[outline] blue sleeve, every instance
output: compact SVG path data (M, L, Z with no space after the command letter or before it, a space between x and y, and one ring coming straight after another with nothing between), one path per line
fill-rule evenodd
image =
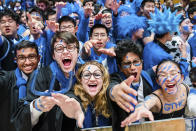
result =
M86 18L84 16L79 25L77 34L76 34L79 41L82 41L84 43L88 40L89 36L88 35L88 30L89 18Z
M179 64L182 71L182 73L184 76L184 78L189 75L188 66L189 68L189 63L184 61L180 61Z

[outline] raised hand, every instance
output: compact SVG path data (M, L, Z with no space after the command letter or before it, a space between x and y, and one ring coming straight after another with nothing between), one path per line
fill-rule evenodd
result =
M182 57L186 58L187 56L186 43L181 40L180 42L179 40L180 44L179 42L179 47L181 54Z
M54 32L59 31L59 24L53 21L50 21L46 20L47 26L48 28Z
M45 27L44 26L42 22L32 18L31 15L32 14L27 13L27 15L29 22L31 26L35 26L34 27L40 34L44 32L41 30Z
M130 88L130 86L132 82L135 78L133 76L129 76L128 78L119 84L114 86L112 89L110 96L110 98L118 104L121 108L127 112L133 111L134 109L134 108L131 104L131 103L135 105L137 104L137 102L134 98L129 95L130 94L134 95L135 97L137 94L137 93L134 89Z
M98 50L100 52L107 55L112 57L116 56L116 54L114 50L114 47L107 49L106 48L102 48Z
M67 117L72 118L77 120L77 123L80 128L83 128L84 114L80 105L78 101L73 98L69 98L68 96L61 94L54 94L53 92L52 97L54 97L55 101L55 102L61 109Z
M144 45L148 44L148 43L153 41L154 39L154 35L156 34L152 33L151 34L151 35L147 37L144 37L143 40Z
M37 105L39 109L43 112L47 112L51 110L54 106L55 105L54 98L53 98L49 96L40 96L37 100Z
M132 112L126 119L121 122L121 127L124 127L130 125L131 123L136 121L142 118L149 118L150 121L154 121L154 118L152 112L147 109L143 104L144 103L140 103L139 106L138 104L135 110L133 114Z

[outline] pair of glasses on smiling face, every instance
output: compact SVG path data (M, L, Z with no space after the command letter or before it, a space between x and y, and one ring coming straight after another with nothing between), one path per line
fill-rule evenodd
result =
M68 46L64 46L61 44L57 44L54 49L56 49L54 50L58 53L60 53L64 52L65 49L70 52L73 52L75 50L76 46L77 45L71 44L66 45Z
M21 62L25 62L27 58L29 61L35 61L36 60L38 56L36 55L32 55L34 54L27 56L28 57L23 56L19 56L18 55L17 60Z
M83 76L81 77L87 80L89 80L93 74L93 76L95 79L100 79L103 75L103 74L100 70L96 70L92 73L88 70L87 70L83 71L83 72L81 76Z

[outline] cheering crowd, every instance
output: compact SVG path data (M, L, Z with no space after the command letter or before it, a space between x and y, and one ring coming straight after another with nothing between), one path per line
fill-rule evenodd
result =
M96 127L112 126L112 131L124 131L125 127L134 123L181 117L185 119L186 131L196 130L196 100L196 0L182 0L174 4L172 0L164 0L164 4L157 0L82 0L1 0L0 7L0 103L0 130L5 131L71 131Z

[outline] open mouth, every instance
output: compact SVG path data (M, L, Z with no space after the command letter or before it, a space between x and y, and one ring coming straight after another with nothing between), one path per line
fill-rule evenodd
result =
M172 88L176 85L174 84L169 84L165 87L170 88Z
M97 86L97 84L89 84L89 86L88 84L89 88L96 88Z
M138 77L137 76L137 73L136 72L134 73L129 74L135 77L134 78Z
M7 31L5 32L10 32L10 29L8 28L4 29Z
M71 59L63 59L62 61L64 65L65 66L69 66L71 63Z

